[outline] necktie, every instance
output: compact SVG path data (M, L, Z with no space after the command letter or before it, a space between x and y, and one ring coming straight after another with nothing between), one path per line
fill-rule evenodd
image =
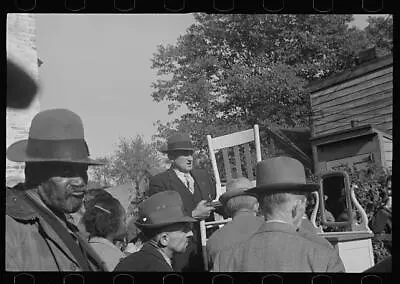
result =
M194 193L194 189L192 184L191 181L192 180L190 174L185 174L186 184L187 187L192 194Z

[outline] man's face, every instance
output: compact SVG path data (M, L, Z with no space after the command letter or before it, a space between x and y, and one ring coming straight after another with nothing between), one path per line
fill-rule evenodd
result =
M177 150L172 152L169 154L170 161L171 160L174 167L178 170L182 172L186 173L190 172L193 168L193 151L181 150Z
M179 224L172 226L167 234L168 234L168 241L167 248L171 251L175 253L183 253L186 249L188 245L189 241L189 238L193 236L192 228L190 223L186 223L184 224Z
M51 166L47 165L43 167L43 170L48 171L49 178L39 186L39 193L45 204L51 208L51 209L60 213L73 213L77 211L81 208L84 196L87 190L87 170L88 166L84 164L66 163L53 163Z

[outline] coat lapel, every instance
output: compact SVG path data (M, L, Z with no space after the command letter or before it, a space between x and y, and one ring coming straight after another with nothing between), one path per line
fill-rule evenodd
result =
M169 168L171 169L168 169L168 174L169 178L170 188L171 188L179 192L181 196L190 195L192 195L189 190L177 176L173 169Z
M198 171L192 169L191 174L194 179L196 184L200 191L202 199L211 201L212 199L208 189L206 180L200 176Z

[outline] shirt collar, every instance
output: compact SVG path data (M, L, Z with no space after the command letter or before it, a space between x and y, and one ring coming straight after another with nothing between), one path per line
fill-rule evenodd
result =
M186 176L185 175L187 174L182 172L177 169L173 168L173 170L179 178L186 178ZM188 174L189 174L191 173L186 173Z

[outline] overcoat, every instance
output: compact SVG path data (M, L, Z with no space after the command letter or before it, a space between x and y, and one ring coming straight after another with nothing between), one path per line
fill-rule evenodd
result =
M131 254L120 261L116 267L114 271L120 271L153 272L172 272L173 270L171 266L167 262L163 256L152 244L146 243L140 250L136 252Z
M5 218L6 222L5 241L5 269L8 271L82 271L86 270L93 271L105 271L105 266L101 259L97 254L87 243L82 237L80 240L80 247L76 241L77 248L81 250L85 258L88 262L88 269L82 268L69 248L63 241L58 232L39 214L29 204L24 201L24 194L30 193L13 188L7 188L6 192L6 214ZM49 210L37 196L34 201L45 210ZM79 233L76 231L76 236L80 238ZM60 221L61 224L66 227L66 225Z
M175 191L179 193L183 203L184 209L187 215L191 216L192 212L200 201L205 200L210 201L216 198L216 191L215 184L206 170L198 169L194 169L190 172L195 182L194 193L193 195L177 176L173 169L170 169L151 178L149 188L149 194L152 195L158 192L169 190ZM174 270L180 272L203 271L204 267L201 250L201 242L199 222L194 224L193 231L193 237L189 242L188 246L185 252L174 256L173 263Z
M214 262L213 271L218 272L316 272L320 273L325 272L345 272L343 264L336 250L322 243L312 241L311 238L302 236L294 227L287 223L275 222L265 222L254 235L247 240L236 246L222 251L218 254Z
M248 239L253 234L258 230L265 221L264 217L256 216L248 212L239 212L232 220L226 224L221 228L214 232L207 241L206 247L209 266L212 268L212 264L218 252L225 249L240 243Z

